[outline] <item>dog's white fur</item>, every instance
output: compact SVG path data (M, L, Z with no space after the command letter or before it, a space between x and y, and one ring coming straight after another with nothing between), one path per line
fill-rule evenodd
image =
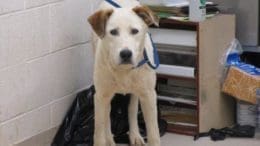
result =
M93 43L95 51L94 80L94 84L96 89L95 100L95 121L94 142L94 146L115 146L115 144L111 130L109 117L111 108L110 105L112 98L116 92L124 94L131 93L132 95L128 111L129 111L129 121L130 129L129 133L131 145L141 146L144 145L144 141L140 134L137 122L138 102L140 101L146 124L148 136L148 146L160 146L160 142L157 118L156 91L155 93L156 76L155 71L146 64L138 68L133 69L143 58L143 53L145 45L146 34L149 26L132 10L141 4L135 0L113 0L122 6L124 8L117 9L106 2L102 2L98 12L104 12L110 9L114 10L109 12L111 13L105 23L105 31L103 35L101 35L96 32L93 36ZM120 52L127 47L133 54L131 64L120 64ZM110 31L116 28L119 30L119 36L111 36ZM92 21L98 20L94 14L89 20L94 30L96 29ZM138 29L139 33L135 35L129 33L132 28Z

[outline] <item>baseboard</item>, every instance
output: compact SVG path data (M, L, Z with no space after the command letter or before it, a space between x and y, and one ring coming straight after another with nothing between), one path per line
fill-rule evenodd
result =
M26 140L22 142L16 144L13 146L50 146L51 143L58 129L58 127L56 127L41 133Z

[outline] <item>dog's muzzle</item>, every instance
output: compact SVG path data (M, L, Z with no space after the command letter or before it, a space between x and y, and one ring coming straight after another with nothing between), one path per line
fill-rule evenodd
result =
M120 54L121 64L132 64L132 51L129 50L129 49L125 49L121 51Z

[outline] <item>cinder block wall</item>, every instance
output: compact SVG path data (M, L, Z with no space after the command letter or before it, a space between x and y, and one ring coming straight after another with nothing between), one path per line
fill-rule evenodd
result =
M0 0L0 146L10 146L30 138L59 125L74 97L77 92L89 86L92 82L92 70L93 58L92 51L89 40L90 38L90 28L87 22L87 18L93 10L95 6L99 1L97 0Z

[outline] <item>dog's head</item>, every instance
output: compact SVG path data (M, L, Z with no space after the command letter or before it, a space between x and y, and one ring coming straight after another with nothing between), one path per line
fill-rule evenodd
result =
M90 16L88 20L92 27L94 31L99 37L101 40L103 45L102 49L106 49L109 59L113 66L130 67L136 66L142 58L143 52L144 50L145 36L147 32L148 26L153 24L158 26L158 19L149 8L142 6L138 7L132 8L123 8L107 10L101 10L97 12Z

